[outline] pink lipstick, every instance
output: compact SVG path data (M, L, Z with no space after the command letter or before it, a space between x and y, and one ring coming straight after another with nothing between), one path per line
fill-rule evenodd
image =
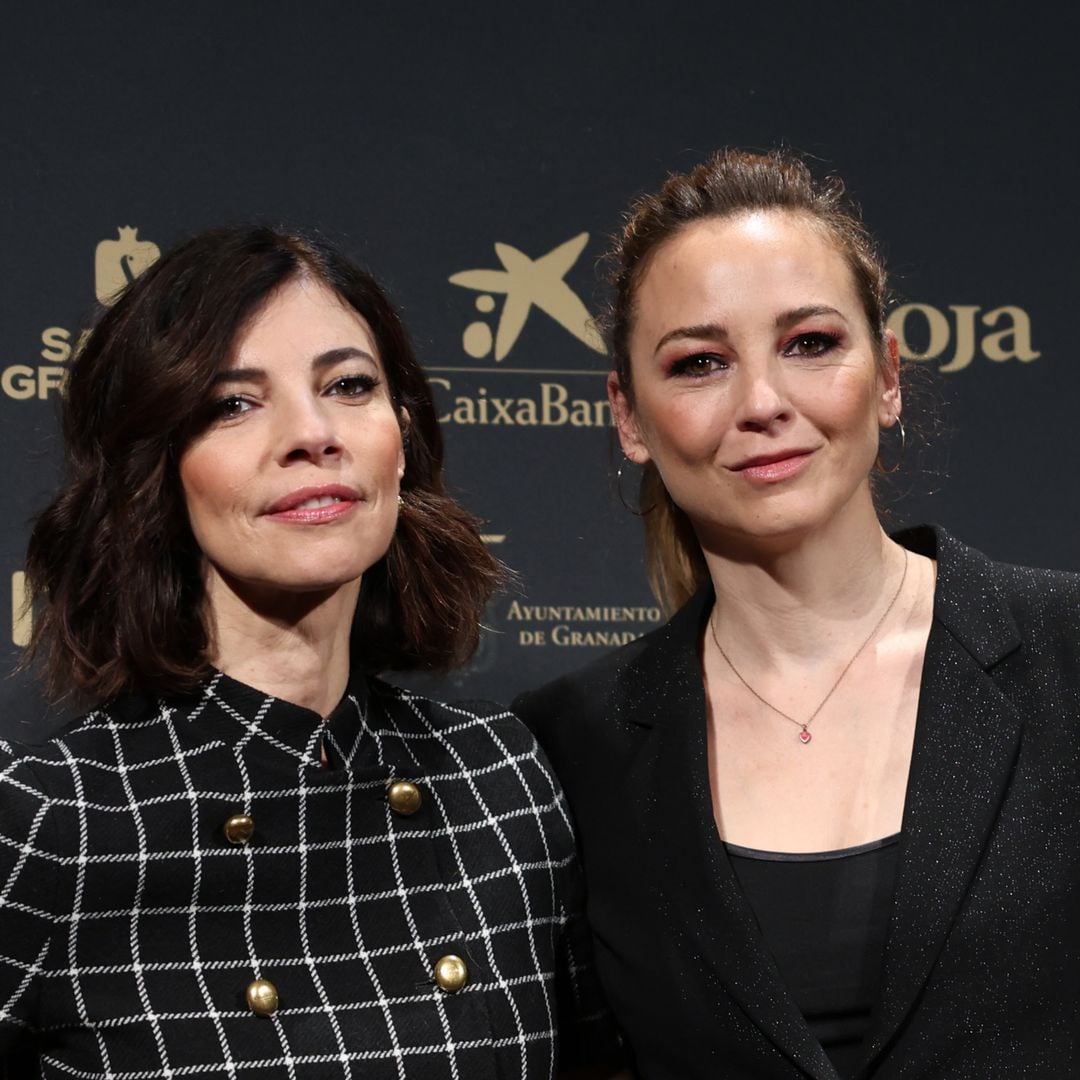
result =
M300 488L279 499L264 511L262 515L283 523L306 524L322 524L336 521L353 512L361 500L361 494L352 488L336 484Z
M746 459L731 469L752 482L764 484L776 483L794 477L808 465L813 451L798 449L777 452L773 454L756 456Z

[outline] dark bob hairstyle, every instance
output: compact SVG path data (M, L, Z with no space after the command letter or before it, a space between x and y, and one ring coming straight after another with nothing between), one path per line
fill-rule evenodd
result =
M185 690L207 672L210 640L203 595L202 557L189 526L177 463L204 417L215 374L225 365L238 336L277 289L298 277L322 282L364 318L374 334L394 404L408 413L402 500L396 532L386 556L365 572L352 633L353 663L367 670L444 669L466 660L477 646L481 611L502 578L502 569L480 540L477 521L443 492L442 438L428 384L394 308L373 278L321 239L255 225L205 231L176 247L133 282L98 322L72 363L61 408L68 474L62 490L37 520L29 543L27 573L36 620L28 660L40 662L49 692L105 701L127 690L167 693Z

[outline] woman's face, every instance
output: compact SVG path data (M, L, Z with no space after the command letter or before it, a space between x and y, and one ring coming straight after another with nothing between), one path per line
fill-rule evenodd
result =
M687 513L706 548L711 538L758 542L769 538L796 537L850 509L873 514L868 477L877 453L879 426L892 424L900 410L896 341L887 341L888 362L882 363L845 259L816 225L797 214L773 211L694 223L658 249L639 286L629 344L634 400L633 408L613 375L608 386L624 452L636 463L654 462L674 502Z
M214 578L225 581L234 592L253 597L285 592L324 592L352 584L387 551L396 525L398 492L405 465L400 417L392 402L374 336L366 321L323 284L298 278L279 288L240 334L228 363L219 374L210 423L185 450L180 462L180 475L193 534L205 557L208 595L216 596Z

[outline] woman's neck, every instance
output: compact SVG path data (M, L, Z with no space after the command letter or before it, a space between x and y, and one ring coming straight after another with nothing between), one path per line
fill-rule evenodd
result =
M903 551L888 538L875 519L872 527L845 531L825 529L790 546L717 545L704 553L717 597L713 626L721 642L737 642L738 653L766 658L773 663L785 661L815 663L846 647L868 619L872 621L900 582L904 561Z
M252 591L211 572L206 583L206 599L211 615L211 663L224 673L267 694L317 712L321 717L329 714L342 698L349 678L351 625L359 594L359 581L319 594Z

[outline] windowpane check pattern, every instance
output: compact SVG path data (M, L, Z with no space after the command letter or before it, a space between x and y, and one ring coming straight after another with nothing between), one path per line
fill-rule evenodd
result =
M567 1058L586 1061L609 1053L609 1023L594 989L572 833L561 792L530 733L508 713L488 704L441 705L373 679L354 678L343 701L327 720L215 673L192 696L158 701L130 697L87 715L41 746L0 742L0 1045L11 1075L107 1080L163 1080L174 1077L393 1080L551 1077L561 1042Z

